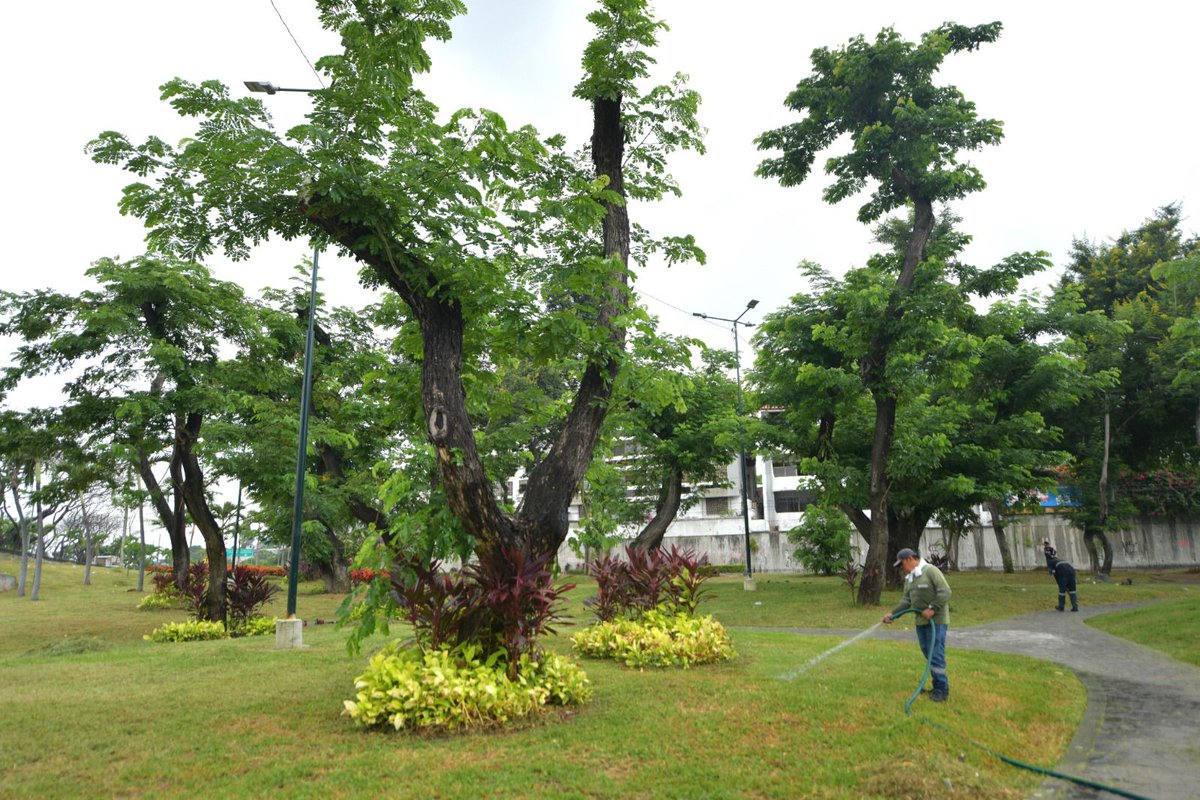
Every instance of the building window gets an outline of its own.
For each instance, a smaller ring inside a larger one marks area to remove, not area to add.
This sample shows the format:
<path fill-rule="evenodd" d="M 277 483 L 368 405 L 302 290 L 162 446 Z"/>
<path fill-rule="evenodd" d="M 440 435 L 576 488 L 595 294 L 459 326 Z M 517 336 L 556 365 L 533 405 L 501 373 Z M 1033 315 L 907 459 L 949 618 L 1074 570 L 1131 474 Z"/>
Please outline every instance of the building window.
<path fill-rule="evenodd" d="M 709 497 L 704 499 L 704 510 L 706 516 L 727 516 L 731 515 L 730 501 L 728 497 Z"/>
<path fill-rule="evenodd" d="M 774 477 L 793 477 L 798 475 L 797 466 L 795 463 L 772 463 L 772 473 Z"/>
<path fill-rule="evenodd" d="M 807 491 L 782 491 L 774 493 L 775 512 L 780 513 L 794 513 L 801 512 L 814 501 L 812 493 Z"/>

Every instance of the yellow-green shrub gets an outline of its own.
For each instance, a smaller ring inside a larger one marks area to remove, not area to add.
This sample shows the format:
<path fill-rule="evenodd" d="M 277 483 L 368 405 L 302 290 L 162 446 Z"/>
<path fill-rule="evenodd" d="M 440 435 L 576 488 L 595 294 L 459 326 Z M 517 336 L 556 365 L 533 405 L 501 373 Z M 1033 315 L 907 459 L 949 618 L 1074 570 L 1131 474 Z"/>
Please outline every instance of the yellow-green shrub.
<path fill-rule="evenodd" d="M 536 661 L 522 654 L 517 678 L 509 679 L 502 651 L 485 659 L 474 645 L 424 650 L 392 643 L 370 659 L 366 672 L 357 678 L 355 700 L 345 700 L 345 713 L 362 726 L 390 725 L 396 729 L 448 730 L 496 724 L 538 713 L 547 705 L 577 705 L 590 698 L 590 687 L 584 672 L 567 658 L 545 653 Z"/>
<path fill-rule="evenodd" d="M 159 580 L 160 575 L 155 575 L 155 581 L 156 587 L 154 592 L 143 598 L 138 605 L 138 610 L 158 610 L 172 608 L 186 608 L 186 600 L 174 584 L 169 581 L 169 575 L 167 580 Z"/>
<path fill-rule="evenodd" d="M 253 616 L 237 629 L 238 636 L 259 636 L 274 635 L 276 624 L 276 619 L 262 616 Z"/>
<path fill-rule="evenodd" d="M 178 623 L 166 623 L 143 637 L 145 640 L 157 642 L 175 642 L 220 639 L 226 638 L 227 634 L 224 624 L 219 621 L 193 621 Z"/>
<path fill-rule="evenodd" d="M 646 612 L 636 619 L 616 619 L 597 623 L 573 635 L 572 642 L 574 649 L 586 656 L 615 659 L 635 668 L 681 666 L 686 668 L 693 665 L 734 659 L 736 655 L 727 632 L 723 626 L 711 616 L 693 617 L 685 613 L 669 614 L 654 610 Z"/>

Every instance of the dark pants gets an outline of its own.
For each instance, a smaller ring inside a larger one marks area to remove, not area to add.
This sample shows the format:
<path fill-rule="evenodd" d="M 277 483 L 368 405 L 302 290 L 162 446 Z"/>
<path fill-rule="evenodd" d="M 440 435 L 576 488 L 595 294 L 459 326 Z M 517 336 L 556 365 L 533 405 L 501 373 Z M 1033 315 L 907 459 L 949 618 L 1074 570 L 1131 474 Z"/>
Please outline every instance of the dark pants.
<path fill-rule="evenodd" d="M 945 651 L 946 634 L 948 626 L 944 625 L 936 625 L 936 635 L 934 631 L 934 624 L 916 626 L 917 637 L 923 655 L 930 661 L 933 683 L 933 691 L 948 694 L 949 688 L 946 666 Z M 932 660 L 930 660 L 930 650 L 931 646 L 933 650 Z"/>
<path fill-rule="evenodd" d="M 1057 574 L 1056 577 L 1059 592 L 1058 597 L 1058 609 L 1063 610 L 1065 605 L 1066 595 L 1069 593 L 1073 610 L 1078 610 L 1078 600 L 1076 584 L 1076 576 L 1073 570 L 1069 573 L 1065 574 Z"/>

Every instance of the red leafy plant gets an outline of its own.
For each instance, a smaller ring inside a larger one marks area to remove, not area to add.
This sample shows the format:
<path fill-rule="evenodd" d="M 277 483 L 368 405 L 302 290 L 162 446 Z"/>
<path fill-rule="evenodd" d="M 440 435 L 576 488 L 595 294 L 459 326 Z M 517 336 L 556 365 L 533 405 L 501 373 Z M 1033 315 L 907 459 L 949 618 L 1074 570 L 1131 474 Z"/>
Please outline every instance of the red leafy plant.
<path fill-rule="evenodd" d="M 574 588 L 574 584 L 554 585 L 550 566 L 554 553 L 533 557 L 522 547 L 501 548 L 454 573 L 442 572 L 438 561 L 410 558 L 391 573 L 393 597 L 401 612 L 411 625 L 416 643 L 424 649 L 453 648 L 470 644 L 480 645 L 487 653 L 499 653 L 506 661 L 510 677 L 515 677 L 522 654 L 538 655 L 538 638 L 555 632 L 554 625 L 562 621 L 560 610 L 564 593 Z"/>
<path fill-rule="evenodd" d="M 597 580 L 597 595 L 584 602 L 602 622 L 619 617 L 636 618 L 647 611 L 659 608 L 675 613 L 694 615 L 698 604 L 709 591 L 701 586 L 711 574 L 706 556 L 697 557 L 693 550 L 680 551 L 674 545 L 668 550 L 645 550 L 632 546 L 625 546 L 623 559 L 608 554 L 589 563 L 589 574 Z"/>
<path fill-rule="evenodd" d="M 280 591 L 280 587 L 268 579 L 268 573 L 250 566 L 237 565 L 228 575 L 226 589 L 228 621 L 228 628 L 232 631 L 239 631 Z"/>

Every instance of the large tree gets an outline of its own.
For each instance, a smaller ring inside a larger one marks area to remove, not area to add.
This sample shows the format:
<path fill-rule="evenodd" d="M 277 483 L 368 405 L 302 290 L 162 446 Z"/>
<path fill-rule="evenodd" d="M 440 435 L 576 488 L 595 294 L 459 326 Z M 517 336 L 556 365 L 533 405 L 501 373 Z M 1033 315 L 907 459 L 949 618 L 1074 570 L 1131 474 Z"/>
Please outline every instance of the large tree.
<path fill-rule="evenodd" d="M 800 81 L 785 105 L 804 115 L 800 121 L 763 133 L 757 141 L 760 149 L 782 151 L 782 155 L 762 162 L 758 174 L 777 179 L 787 187 L 806 180 L 818 155 L 844 136 L 850 137 L 850 152 L 828 158 L 825 169 L 835 180 L 823 193 L 828 202 L 838 202 L 874 184 L 874 190 L 857 215 L 866 224 L 896 209 L 911 205 L 913 221 L 900 267 L 867 351 L 859 363 L 862 382 L 874 401 L 875 417 L 869 473 L 871 523 L 867 558 L 858 598 L 865 604 L 877 604 L 882 593 L 888 536 L 889 461 L 894 437 L 898 397 L 889 369 L 889 355 L 934 224 L 934 204 L 959 198 L 983 188 L 984 182 L 977 168 L 960 160 L 960 153 L 998 142 L 1002 135 L 999 121 L 979 118 L 974 107 L 956 87 L 935 85 L 934 76 L 948 54 L 972 50 L 999 37 L 1000 22 L 971 27 L 948 23 L 924 35 L 918 43 L 907 42 L 892 28 L 882 30 L 872 43 L 860 36 L 838 49 L 819 48 L 812 53 L 813 75 Z"/>
<path fill-rule="evenodd" d="M 1077 362 L 1054 343 L 1038 341 L 1051 331 L 1042 309 L 1030 300 L 1006 301 L 1022 278 L 1047 266 L 1041 254 L 1017 254 L 984 271 L 957 259 L 967 239 L 953 229 L 954 218 L 943 215 L 930 239 L 925 260 L 906 299 L 907 313 L 896 323 L 889 357 L 890 376 L 898 410 L 889 469 L 887 564 L 901 547 L 918 547 L 925 525 L 934 514 L 955 515 L 989 500 L 1023 494 L 1050 481 L 1045 470 L 1062 462 L 1065 455 L 1055 449 L 1057 431 L 1047 425 L 1040 411 L 1076 401 L 1084 385 Z M 878 229 L 879 241 L 893 247 L 838 280 L 811 263 L 803 267 L 813 292 L 794 296 L 788 305 L 766 318 L 754 340 L 759 353 L 752 376 L 762 402 L 779 410 L 763 429 L 769 447 L 800 457 L 803 470 L 815 478 L 825 505 L 839 506 L 869 542 L 873 523 L 861 509 L 869 504 L 875 402 L 863 393 L 861 369 L 904 254 L 897 233 L 904 223 L 893 219 Z M 975 308 L 982 298 L 994 302 L 986 313 Z M 885 574 L 890 585 L 902 576 L 893 571 Z"/>
<path fill-rule="evenodd" d="M 223 413 L 230 398 L 224 388 L 222 348 L 239 346 L 252 330 L 252 316 L 238 285 L 214 280 L 204 266 L 167 256 L 123 260 L 100 259 L 86 273 L 99 287 L 71 295 L 45 290 L 0 296 L 0 330 L 23 340 L 4 376 L 5 384 L 67 370 L 75 372 L 64 388 L 66 399 L 56 422 L 61 447 L 88 441 L 94 460 L 112 454 L 136 468 L 171 542 L 176 581 L 183 586 L 190 558 L 184 530 L 190 518 L 203 535 L 210 569 L 209 597 L 205 614 L 223 620 L 226 556 L 222 530 L 208 504 L 208 479 L 201 461 L 203 424 L 215 414 Z M 161 484 L 155 469 L 166 461 L 167 487 Z M 70 472 L 88 472 L 81 464 Z M 109 477 L 126 471 L 120 466 Z"/>
<path fill-rule="evenodd" d="M 435 452 L 441 489 L 480 557 L 493 555 L 505 546 L 524 546 L 538 554 L 557 549 L 567 533 L 567 507 L 591 459 L 623 355 L 628 318 L 631 234 L 626 197 L 652 198 L 677 189 L 662 173 L 664 155 L 674 148 L 699 145 L 695 95 L 677 83 L 639 92 L 652 60 L 647 52 L 664 26 L 650 16 L 645 0 L 605 0 L 588 16 L 599 31 L 583 55 L 584 77 L 574 92 L 592 108 L 591 165 L 585 172 L 564 150 L 561 136 L 543 140 L 530 127 L 512 129 L 494 112 L 463 110 L 442 116 L 412 80 L 431 66 L 425 40 L 450 38 L 449 20 L 465 10 L 459 0 L 419 0 L 401 5 L 377 0 L 318 2 L 324 25 L 339 34 L 345 50 L 317 61 L 330 87 L 313 93 L 308 122 L 280 135 L 259 99 L 234 97 L 223 84 L 172 80 L 163 94 L 182 114 L 201 119 L 195 135 L 177 148 L 155 136 L 137 145 L 119 133 L 103 133 L 90 147 L 97 161 L 120 164 L 141 179 L 126 189 L 121 209 L 146 221 L 150 246 L 200 257 L 218 248 L 239 259 L 266 236 L 306 237 L 356 258 L 364 283 L 396 293 L 420 334 L 421 395 L 425 433 Z M 559 432 L 545 456 L 531 471 L 524 503 L 513 513 L 501 507 L 477 444 L 465 375 L 471 364 L 506 352 L 575 351 L 584 364 Z M 572 244 L 600 229 L 601 248 L 567 259 Z M 578 301 L 566 308 L 546 302 L 566 286 Z"/>

